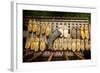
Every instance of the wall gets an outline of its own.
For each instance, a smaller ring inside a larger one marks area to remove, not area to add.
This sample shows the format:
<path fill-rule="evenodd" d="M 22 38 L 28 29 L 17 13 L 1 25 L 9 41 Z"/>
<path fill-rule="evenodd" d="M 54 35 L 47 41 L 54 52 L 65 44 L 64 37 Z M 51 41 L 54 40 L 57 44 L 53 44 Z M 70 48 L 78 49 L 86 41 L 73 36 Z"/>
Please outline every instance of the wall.
<path fill-rule="evenodd" d="M 94 39 L 98 41 L 97 42 L 96 44 L 98 44 L 97 49 L 98 47 L 98 53 L 97 51 L 98 55 L 98 63 L 97 67 L 88 67 L 72 68 L 63 69 L 49 70 L 49 69 L 44 71 L 40 71 L 40 70 L 34 72 L 43 73 L 41 72 L 45 73 L 49 72 L 50 73 L 54 72 L 59 73 L 70 73 L 68 72 L 73 73 L 81 73 L 79 72 L 84 73 L 86 72 L 91 73 L 95 73 L 93 72 L 99 73 L 100 65 L 99 60 L 100 62 L 100 56 L 99 58 L 100 52 L 99 54 L 100 48 L 99 44 L 100 42 L 100 38 L 99 40 L 100 34 L 99 35 L 100 28 L 98 27 L 100 27 L 99 23 L 100 24 L 99 18 L 100 20 L 100 7 L 99 2 L 100 4 L 99 0 L 32 0 L 30 0 L 35 2 L 33 3 L 43 4 L 47 4 L 62 5 L 68 5 L 72 6 L 73 5 L 80 6 L 84 6 L 88 7 L 89 6 L 93 6 L 97 7 L 97 18 L 98 26 L 96 26 L 97 32 L 94 33 L 96 33 L 96 37 L 98 38 Z M 10 32 L 11 26 L 10 26 L 11 24 L 10 23 L 11 19 L 10 21 L 11 16 L 10 11 L 10 1 L 12 0 L 0 0 L 0 35 L 1 33 L 0 38 L 0 73 L 5 73 L 3 72 L 8 73 L 10 73 L 11 72 L 9 68 L 10 68 L 10 55 L 11 57 L 10 52 L 10 44 L 11 46 L 10 41 L 11 43 L 10 39 L 11 41 L 10 34 L 11 34 Z"/>

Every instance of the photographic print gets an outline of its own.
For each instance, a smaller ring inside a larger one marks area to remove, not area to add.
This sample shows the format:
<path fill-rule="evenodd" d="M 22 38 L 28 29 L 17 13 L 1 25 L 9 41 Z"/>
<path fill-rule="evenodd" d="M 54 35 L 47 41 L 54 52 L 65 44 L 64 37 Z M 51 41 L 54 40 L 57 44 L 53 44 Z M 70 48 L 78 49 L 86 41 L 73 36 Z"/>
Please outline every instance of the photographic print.
<path fill-rule="evenodd" d="M 96 22 L 96 8 L 94 7 L 88 7 L 80 6 L 80 7 L 76 5 L 77 6 L 50 5 L 35 4 L 32 2 L 12 2 L 11 5 L 11 30 L 11 45 L 12 43 L 11 50 L 11 70 L 16 71 L 16 70 L 20 71 L 23 70 L 21 71 L 41 70 L 52 69 L 72 67 L 93 66 L 95 66 L 97 63 L 97 51 L 96 51 L 98 47 L 96 36 L 97 29 L 96 27 L 98 26 Z"/>
<path fill-rule="evenodd" d="M 22 35 L 23 43 L 23 52 L 22 50 L 23 58 L 23 63 L 36 62 L 40 62 L 57 61 L 64 61 L 81 60 L 86 60 L 91 59 L 91 13 L 81 12 L 69 12 L 55 11 L 31 10 L 25 10 L 25 8 L 22 12 L 23 18 L 22 22 L 23 22 L 22 26 L 23 36 Z"/>

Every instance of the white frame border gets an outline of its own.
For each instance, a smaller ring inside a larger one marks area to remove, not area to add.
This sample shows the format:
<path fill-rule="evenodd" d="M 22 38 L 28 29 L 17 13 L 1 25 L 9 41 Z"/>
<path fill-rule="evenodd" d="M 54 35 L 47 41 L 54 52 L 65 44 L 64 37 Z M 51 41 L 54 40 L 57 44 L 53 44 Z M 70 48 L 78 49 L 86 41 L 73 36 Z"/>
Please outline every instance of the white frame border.
<path fill-rule="evenodd" d="M 96 8 L 94 7 L 83 7 L 71 6 L 67 6 L 51 5 L 47 5 L 35 4 L 31 2 L 12 2 L 11 5 L 12 9 L 11 10 L 12 14 L 11 21 L 12 19 L 11 25 L 12 23 L 12 36 L 11 34 L 12 38 L 12 45 L 11 49 L 12 47 L 11 51 L 12 55 L 11 62 L 11 70 L 15 71 L 18 70 L 16 71 L 25 70 L 40 69 L 45 69 L 43 70 L 48 69 L 61 68 L 62 66 L 62 68 L 71 67 L 89 66 L 93 66 L 97 64 L 97 57 L 96 59 L 97 54 L 96 51 L 97 53 L 96 49 L 97 50 L 96 47 L 98 45 L 94 44 L 96 43 L 95 39 L 96 35 L 95 37 L 96 28 L 95 28 L 97 24 L 96 23 Z M 92 59 L 90 60 L 85 60 L 79 61 L 81 60 L 75 61 L 68 61 L 52 62 L 41 62 L 43 63 L 37 62 L 38 63 L 34 62 L 33 64 L 31 63 L 32 64 L 26 63 L 28 64 L 24 63 L 24 65 L 21 61 L 23 60 L 21 60 L 21 56 L 20 56 L 22 51 L 18 50 L 20 46 L 19 45 L 21 44 L 20 41 L 21 40 L 18 35 L 20 35 L 21 37 L 22 31 L 21 32 L 19 31 L 23 28 L 19 27 L 21 25 L 19 25 L 21 21 L 20 19 L 22 15 L 20 17 L 20 13 L 19 15 L 21 8 L 21 7 L 17 7 L 21 5 L 22 5 L 22 10 L 23 9 L 23 5 L 25 5 L 24 9 L 25 8 L 26 9 L 41 10 L 41 9 L 42 6 L 44 11 L 44 9 L 48 11 L 50 11 L 48 10 L 55 11 L 53 8 L 56 8 L 56 11 L 58 10 L 59 11 L 63 11 L 68 12 L 66 11 L 74 12 L 72 11 L 77 12 L 90 12 L 91 14 L 91 30 L 92 28 L 91 36 L 92 40 L 91 41 L 91 48 L 96 48 L 94 49 L 92 49 L 91 54 Z M 33 9 L 34 6 L 39 7 L 40 7 L 40 9 L 37 8 Z M 46 7 L 49 7 L 53 9 L 46 9 Z M 66 64 L 67 62 L 67 66 L 63 66 Z M 78 8 L 79 10 L 79 11 L 77 10 Z M 47 67 L 48 65 L 48 68 Z"/>

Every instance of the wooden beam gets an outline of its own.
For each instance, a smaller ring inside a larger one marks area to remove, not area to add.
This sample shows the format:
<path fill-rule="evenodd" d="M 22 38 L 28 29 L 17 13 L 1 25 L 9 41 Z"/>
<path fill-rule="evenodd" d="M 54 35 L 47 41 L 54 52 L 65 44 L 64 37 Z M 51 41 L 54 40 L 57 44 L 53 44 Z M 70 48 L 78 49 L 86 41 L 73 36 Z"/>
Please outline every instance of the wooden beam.
<path fill-rule="evenodd" d="M 51 61 L 53 56 L 53 54 L 52 52 L 48 59 L 48 61 Z"/>
<path fill-rule="evenodd" d="M 77 53 L 78 52 L 73 51 L 74 54 L 81 59 L 85 59 L 85 58 Z"/>
<path fill-rule="evenodd" d="M 37 52 L 39 53 L 35 53 L 32 58 L 27 60 L 29 62 L 35 59 L 41 55 L 43 53 L 41 52 Z"/>
<path fill-rule="evenodd" d="M 34 51 L 30 51 L 26 52 L 23 56 L 23 58 L 24 58 L 34 53 L 32 52 Z"/>
<path fill-rule="evenodd" d="M 63 54 L 66 60 L 69 60 L 68 55 L 67 57 L 66 52 L 63 52 Z"/>

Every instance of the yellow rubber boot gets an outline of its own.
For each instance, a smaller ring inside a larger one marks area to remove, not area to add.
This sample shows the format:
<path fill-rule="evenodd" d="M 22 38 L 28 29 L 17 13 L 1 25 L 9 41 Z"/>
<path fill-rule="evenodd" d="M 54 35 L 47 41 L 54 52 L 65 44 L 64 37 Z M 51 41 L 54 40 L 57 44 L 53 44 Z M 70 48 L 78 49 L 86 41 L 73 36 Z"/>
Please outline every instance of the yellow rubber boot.
<path fill-rule="evenodd" d="M 67 44 L 67 38 L 64 38 L 63 41 L 63 49 L 66 50 L 67 50 L 68 45 Z"/>
<path fill-rule="evenodd" d="M 45 33 L 46 25 L 45 23 L 42 23 L 41 28 L 41 34 L 44 34 Z"/>
<path fill-rule="evenodd" d="M 40 26 L 39 23 L 37 27 L 38 29 L 36 31 L 36 35 L 40 35 Z"/>
<path fill-rule="evenodd" d="M 32 31 L 35 32 L 36 32 L 36 31 L 38 27 L 37 28 L 37 23 L 34 19 L 32 23 L 33 23 Z"/>
<path fill-rule="evenodd" d="M 76 39 L 72 39 L 72 51 L 76 51 Z"/>
<path fill-rule="evenodd" d="M 71 50 L 72 45 L 71 47 L 72 41 L 72 39 L 68 39 L 68 44 L 67 48 L 68 46 L 68 50 Z"/>
<path fill-rule="evenodd" d="M 88 25 L 85 25 L 85 35 L 86 39 L 89 39 L 89 32 Z"/>
<path fill-rule="evenodd" d="M 82 51 L 86 50 L 85 49 L 84 42 L 84 40 L 82 40 L 80 41 L 81 45 L 82 46 L 80 46 Z"/>
<path fill-rule="evenodd" d="M 29 39 L 27 39 L 25 44 L 25 48 L 28 49 L 30 48 L 31 42 Z"/>
<path fill-rule="evenodd" d="M 81 31 L 81 35 L 82 39 L 85 39 L 84 27 L 85 26 L 81 26 L 80 31 Z"/>
<path fill-rule="evenodd" d="M 46 49 L 46 41 L 45 43 L 46 39 L 43 39 L 41 36 L 40 41 L 40 50 L 43 51 Z"/>
<path fill-rule="evenodd" d="M 77 39 L 77 51 L 80 51 L 80 39 Z"/>
<path fill-rule="evenodd" d="M 32 20 L 30 19 L 28 23 L 28 31 L 31 32 L 32 30 Z"/>
<path fill-rule="evenodd" d="M 31 45 L 31 50 L 38 51 L 39 49 L 39 38 L 37 37 L 35 37 L 30 40 L 32 40 Z"/>
<path fill-rule="evenodd" d="M 51 28 L 50 24 L 47 24 L 46 27 L 45 31 L 45 35 L 48 36 L 51 34 Z"/>

